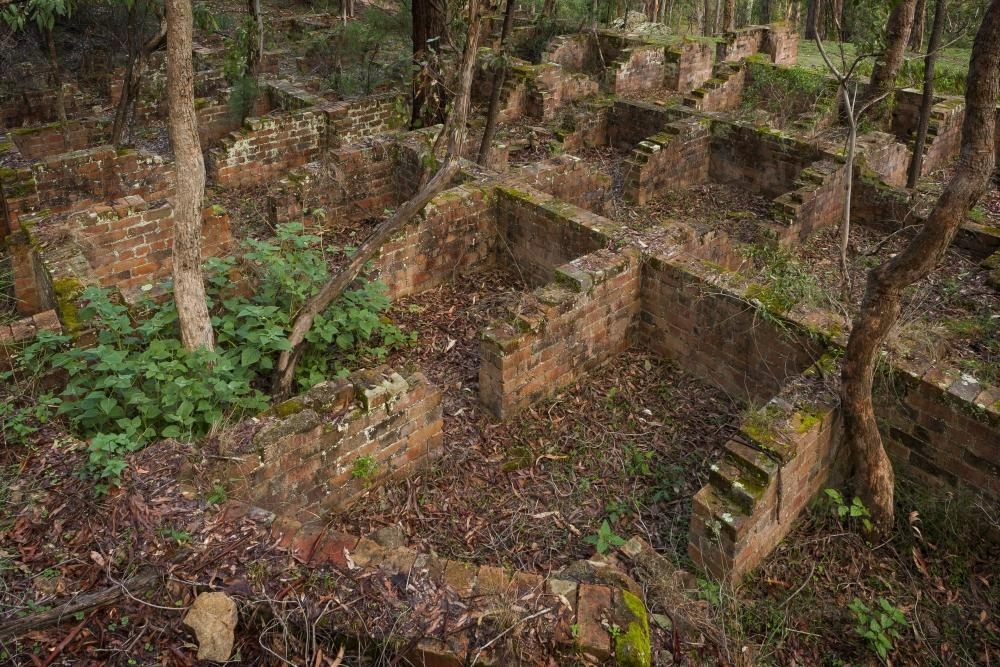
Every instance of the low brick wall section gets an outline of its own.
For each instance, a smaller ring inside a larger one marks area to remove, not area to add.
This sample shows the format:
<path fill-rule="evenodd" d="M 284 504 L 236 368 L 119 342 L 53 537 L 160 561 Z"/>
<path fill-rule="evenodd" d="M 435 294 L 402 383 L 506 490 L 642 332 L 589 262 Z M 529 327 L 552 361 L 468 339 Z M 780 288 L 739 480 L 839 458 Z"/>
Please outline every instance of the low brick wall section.
<path fill-rule="evenodd" d="M 643 45 L 624 50 L 615 61 L 610 63 L 604 75 L 610 92 L 620 95 L 658 89 L 664 85 L 665 73 L 665 52 L 663 46 Z"/>
<path fill-rule="evenodd" d="M 763 317 L 756 306 L 740 295 L 731 292 L 713 282 L 709 273 L 701 269 L 698 262 L 669 261 L 654 256 L 647 258 L 642 277 L 642 308 L 638 329 L 638 341 L 654 352 L 675 360 L 682 368 L 747 401 L 759 405 L 768 401 L 778 393 L 788 378 L 799 374 L 819 356 L 822 347 L 804 334 L 775 324 L 773 315 Z"/>
<path fill-rule="evenodd" d="M 767 26 L 749 26 L 726 34 L 716 47 L 716 60 L 721 61 L 735 61 L 757 53 L 767 53 L 775 64 L 796 63 L 798 34 L 793 27 L 775 24 Z"/>
<path fill-rule="evenodd" d="M 220 447 L 224 455 L 243 458 L 243 462 L 229 467 L 221 473 L 238 484 L 237 496 L 278 514 L 318 515 L 342 507 L 384 479 L 402 477 L 439 455 L 442 443 L 441 393 L 418 372 L 404 377 L 385 366 L 371 371 L 359 371 L 344 379 L 322 383 L 302 395 L 275 407 L 275 413 L 285 416 L 268 421 L 248 444 L 238 435 L 220 435 Z"/>
<path fill-rule="evenodd" d="M 681 93 L 687 93 L 699 87 L 712 76 L 713 67 L 715 59 L 712 45 L 708 42 L 683 40 L 678 44 L 668 47 L 665 52 L 664 73 L 663 83 L 666 88 Z"/>
<path fill-rule="evenodd" d="M 504 236 L 498 247 L 507 253 L 497 259 L 502 262 L 511 261 L 527 284 L 533 287 L 544 285 L 554 280 L 556 269 L 572 260 L 605 246 L 610 236 L 618 227 L 609 220 L 526 187 L 501 186 L 496 189 L 496 202 L 497 218 Z"/>
<path fill-rule="evenodd" d="M 29 343 L 41 332 L 62 333 L 62 327 L 54 310 L 48 310 L 31 316 L 25 317 L 11 323 L 0 323 L 0 369 L 6 370 L 10 369 L 11 356 L 14 352 L 17 345 Z"/>
<path fill-rule="evenodd" d="M 541 62 L 556 64 L 568 72 L 580 72 L 598 75 L 602 69 L 602 62 L 598 42 L 593 32 L 580 32 L 573 34 L 555 36 L 541 55 Z"/>
<path fill-rule="evenodd" d="M 682 110 L 668 108 L 645 102 L 617 100 L 611 110 L 608 119 L 608 143 L 617 148 L 630 149 L 648 136 L 658 133 L 668 124 L 687 116 Z"/>
<path fill-rule="evenodd" d="M 18 219 L 23 215 L 44 209 L 55 212 L 81 211 L 96 203 L 134 195 L 150 200 L 164 198 L 171 194 L 174 181 L 173 165 L 164 161 L 162 157 L 129 149 L 116 150 L 110 146 L 101 146 L 46 158 L 30 167 L 0 173 L 0 190 L 4 198 L 4 207 L 7 211 L 6 232 L 15 232 L 19 227 Z"/>
<path fill-rule="evenodd" d="M 766 128 L 760 128 L 744 124 L 713 120 L 712 125 L 710 176 L 715 182 L 735 184 L 747 189 L 756 191 L 769 197 L 775 197 L 797 188 L 795 180 L 804 168 L 826 156 L 820 150 L 809 144 Z"/>
<path fill-rule="evenodd" d="M 845 205 L 844 189 L 846 185 L 847 174 L 846 165 L 838 161 L 822 160 L 802 170 L 795 181 L 796 189 L 778 197 L 772 202 L 772 211 L 779 242 L 786 247 L 803 242 L 815 231 L 839 225 L 842 221 Z"/>
<path fill-rule="evenodd" d="M 725 111 L 737 108 L 741 104 L 743 92 L 746 84 L 747 72 L 743 64 L 744 60 L 737 63 L 720 63 L 714 68 L 712 77 L 690 92 L 684 99 L 683 104 L 687 107 L 703 111 Z"/>
<path fill-rule="evenodd" d="M 920 366 L 918 362 L 899 360 L 888 375 L 887 382 L 877 382 L 876 411 L 887 448 L 895 465 L 902 467 L 911 476 L 932 488 L 959 489 L 974 495 L 983 494 L 994 500 L 1000 499 L 1000 390 L 950 368 Z"/>
<path fill-rule="evenodd" d="M 18 128 L 10 131 L 9 136 L 20 152 L 27 159 L 36 160 L 72 151 L 82 150 L 94 145 L 109 141 L 111 126 L 106 122 L 91 120 L 71 120 L 66 123 L 65 133 L 59 122 L 36 127 Z"/>
<path fill-rule="evenodd" d="M 795 405 L 793 395 L 773 401 L 757 411 L 757 416 L 745 424 L 738 434 L 726 443 L 723 455 L 710 466 L 710 482 L 693 497 L 688 552 L 694 562 L 718 578 L 737 580 L 760 563 L 788 533 L 802 510 L 819 491 L 828 486 L 841 439 L 840 421 L 836 410 L 830 406 L 836 398 L 827 392 L 825 404 Z"/>
<path fill-rule="evenodd" d="M 455 280 L 468 270 L 492 262 L 498 239 L 495 210 L 486 189 L 472 185 L 462 185 L 443 192 L 426 205 L 422 214 L 408 224 L 381 247 L 376 263 L 377 276 L 389 287 L 390 296 L 397 298 L 419 292 Z"/>
<path fill-rule="evenodd" d="M 15 128 L 25 124 L 40 123 L 46 123 L 58 120 L 57 103 L 57 92 L 54 88 L 46 90 L 26 90 L 17 94 L 11 99 L 0 106 L 0 127 Z M 68 115 L 73 115 L 81 109 L 85 103 L 84 98 L 75 84 L 67 83 L 63 85 L 63 97 L 65 109 Z"/>
<path fill-rule="evenodd" d="M 316 159 L 325 143 L 326 122 L 324 114 L 316 110 L 307 109 L 287 112 L 277 112 L 263 117 L 246 119 L 241 129 L 228 135 L 221 140 L 221 145 L 208 151 L 208 175 L 218 186 L 231 187 L 255 185 L 276 177 L 293 168 L 301 166 Z"/>
<path fill-rule="evenodd" d="M 961 140 L 961 129 L 964 121 L 965 107 L 963 97 L 935 96 L 935 102 L 932 108 L 922 166 L 922 174 L 926 174 L 946 166 L 958 152 Z M 915 89 L 899 89 L 894 95 L 891 125 L 891 130 L 898 139 L 911 147 L 917 133 L 922 96 L 922 91 Z"/>
<path fill-rule="evenodd" d="M 555 269 L 555 283 L 538 288 L 512 309 L 511 321 L 487 329 L 483 334 L 479 380 L 480 401 L 497 417 L 506 417 L 562 387 L 572 383 L 623 351 L 629 343 L 629 335 L 639 310 L 640 254 L 634 248 L 618 253 L 602 249 Z"/>
<path fill-rule="evenodd" d="M 512 175 L 514 180 L 551 195 L 556 198 L 597 214 L 603 214 L 612 196 L 612 178 L 605 173 L 581 158 L 564 154 L 551 159 L 530 164 L 516 170 Z"/>
<path fill-rule="evenodd" d="M 663 130 L 640 141 L 629 158 L 623 164 L 623 194 L 629 199 L 641 205 L 664 189 L 677 189 L 708 182 L 711 150 L 709 127 L 703 119 L 686 119 L 668 123 Z"/>
<path fill-rule="evenodd" d="M 408 96 L 390 93 L 358 99 L 338 102 L 325 108 L 328 120 L 328 137 L 331 146 L 341 146 L 355 142 L 360 139 L 402 129 L 407 125 L 410 116 Z"/>

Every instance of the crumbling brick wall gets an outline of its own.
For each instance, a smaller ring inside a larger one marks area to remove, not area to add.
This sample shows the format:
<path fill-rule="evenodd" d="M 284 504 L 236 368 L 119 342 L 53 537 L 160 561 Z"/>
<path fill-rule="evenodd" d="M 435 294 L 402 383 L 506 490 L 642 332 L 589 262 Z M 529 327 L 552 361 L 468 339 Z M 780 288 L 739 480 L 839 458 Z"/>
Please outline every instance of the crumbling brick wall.
<path fill-rule="evenodd" d="M 237 485 L 236 495 L 270 511 L 287 514 L 318 515 L 346 505 L 372 485 L 387 479 L 403 477 L 438 456 L 442 445 L 441 393 L 419 372 L 404 377 L 385 366 L 371 371 L 359 371 L 344 379 L 321 383 L 302 395 L 276 407 L 275 411 L 280 417 L 269 419 L 248 444 L 223 432 L 219 442 L 224 455 L 241 457 L 243 461 L 220 473 Z"/>
<path fill-rule="evenodd" d="M 624 174 L 623 194 L 639 204 L 643 204 L 663 189 L 679 189 L 708 181 L 711 149 L 708 124 L 701 119 L 687 119 L 668 123 L 663 130 L 640 141 L 622 167 Z"/>
<path fill-rule="evenodd" d="M 774 198 L 797 187 L 794 182 L 803 169 L 825 156 L 816 147 L 766 128 L 759 128 L 740 123 L 733 123 L 715 120 L 712 124 L 710 175 L 713 181 L 724 183 L 732 183 Z"/>
<path fill-rule="evenodd" d="M 110 128 L 106 122 L 70 120 L 66 124 L 65 133 L 60 123 L 52 123 L 47 125 L 15 129 L 10 132 L 10 138 L 24 157 L 33 160 L 37 160 L 67 152 L 81 150 L 106 141 L 110 138 Z"/>
<path fill-rule="evenodd" d="M 597 214 L 603 214 L 611 198 L 612 181 L 609 176 L 581 158 L 564 154 L 551 159 L 526 165 L 515 171 L 514 179 L 562 200 Z"/>
<path fill-rule="evenodd" d="M 505 417 L 545 396 L 557 388 L 570 384 L 623 351 L 628 344 L 631 330 L 638 312 L 641 263 L 639 252 L 631 248 L 621 252 L 602 250 L 574 260 L 556 269 L 554 283 L 539 288 L 522 298 L 511 314 L 511 321 L 494 326 L 485 332 L 481 346 L 481 361 L 479 377 L 480 400 L 496 416 Z"/>
<path fill-rule="evenodd" d="M 687 93 L 699 87 L 712 76 L 712 72 L 715 61 L 713 49 L 710 43 L 696 40 L 692 41 L 685 40 L 680 43 L 667 48 L 665 52 L 664 73 L 664 84 L 666 88 L 682 93 Z"/>
<path fill-rule="evenodd" d="M 219 185 L 225 187 L 256 185 L 316 159 L 325 143 L 325 116 L 319 111 L 308 109 L 288 112 L 277 112 L 263 117 L 246 119 L 241 129 L 230 134 L 221 140 L 221 145 L 208 151 L 208 173 L 210 178 Z"/>

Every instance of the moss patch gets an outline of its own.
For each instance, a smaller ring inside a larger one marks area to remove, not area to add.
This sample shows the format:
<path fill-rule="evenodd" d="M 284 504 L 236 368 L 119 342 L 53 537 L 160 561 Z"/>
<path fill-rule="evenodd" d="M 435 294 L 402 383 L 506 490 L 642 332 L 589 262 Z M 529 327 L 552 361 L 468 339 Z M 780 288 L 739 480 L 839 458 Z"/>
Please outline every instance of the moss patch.
<path fill-rule="evenodd" d="M 650 632 L 646 608 L 643 603 L 637 596 L 623 589 L 620 593 L 620 602 L 616 614 L 621 621 L 622 630 L 615 640 L 615 654 L 617 666 L 625 667 L 649 667 L 651 663 L 651 653 Z"/>

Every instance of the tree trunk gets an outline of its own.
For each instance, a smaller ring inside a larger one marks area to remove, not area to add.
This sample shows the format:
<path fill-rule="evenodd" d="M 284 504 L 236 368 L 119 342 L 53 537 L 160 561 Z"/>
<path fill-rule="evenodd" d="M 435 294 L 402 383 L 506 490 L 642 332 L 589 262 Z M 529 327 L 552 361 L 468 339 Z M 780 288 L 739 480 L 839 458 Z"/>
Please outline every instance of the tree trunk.
<path fill-rule="evenodd" d="M 916 0 L 899 0 L 890 14 L 886 27 L 886 42 L 885 49 L 877 59 L 865 95 L 866 101 L 891 92 L 894 87 L 896 77 L 902 65 L 905 50 L 913 22 Z M 887 105 L 879 104 L 881 108 L 885 109 Z M 883 118 L 884 112 L 877 115 Z"/>
<path fill-rule="evenodd" d="M 214 349 L 214 337 L 208 310 L 201 268 L 200 244 L 202 223 L 201 208 L 204 193 L 205 167 L 200 147 L 194 101 L 192 46 L 193 22 L 191 0 L 165 0 L 167 24 L 167 97 L 169 113 L 168 128 L 175 159 L 176 189 L 172 202 L 174 214 L 173 270 L 174 292 L 183 346 L 190 351 L 200 348 Z"/>
<path fill-rule="evenodd" d="M 924 37 L 926 17 L 926 0 L 916 0 L 913 25 L 910 33 L 909 44 L 909 51 L 918 52 L 922 51 Z"/>
<path fill-rule="evenodd" d="M 442 132 L 447 134 L 447 145 L 445 158 L 433 177 L 416 195 L 404 204 L 389 218 L 378 225 L 370 236 L 360 245 L 348 264 L 324 284 L 318 293 L 307 302 L 296 318 L 288 338 L 290 350 L 281 353 L 273 375 L 272 395 L 276 398 L 286 397 L 292 389 L 296 364 L 301 354 L 304 340 L 316 316 L 328 307 L 351 284 L 367 262 L 371 259 L 383 244 L 414 216 L 439 192 L 445 188 L 458 171 L 458 164 L 467 133 L 467 126 L 474 66 L 481 20 L 476 0 L 469 0 L 470 16 L 466 43 L 459 69 L 458 90 L 452 111 Z"/>
<path fill-rule="evenodd" d="M 55 101 L 57 114 L 67 151 L 71 149 L 68 144 L 69 139 L 68 130 L 68 123 L 63 86 L 61 69 L 59 65 L 53 31 L 53 28 L 45 28 L 44 33 L 51 76 L 53 84 L 56 90 L 56 96 Z"/>
<path fill-rule="evenodd" d="M 725 32 L 732 32 L 735 28 L 736 0 L 724 0 L 723 8 L 722 31 Z"/>
<path fill-rule="evenodd" d="M 165 42 L 167 28 L 165 18 L 160 14 L 157 32 L 136 49 L 141 30 L 141 23 L 138 19 L 137 12 L 138 3 L 134 3 L 129 10 L 129 58 L 115 115 L 112 132 L 112 143 L 117 148 L 130 141 L 132 133 L 142 78 L 148 60 L 152 53 L 163 46 Z"/>
<path fill-rule="evenodd" d="M 845 41 L 843 28 L 844 24 L 843 18 L 844 6 L 843 0 L 832 0 L 828 7 L 830 13 L 826 27 L 827 38 L 841 42 Z"/>
<path fill-rule="evenodd" d="M 253 38 L 249 41 L 247 57 L 247 76 L 252 77 L 255 81 L 259 75 L 261 63 L 263 59 L 264 41 L 263 19 L 260 0 L 247 0 L 247 4 L 248 14 L 253 24 Z"/>
<path fill-rule="evenodd" d="M 498 53 L 499 60 L 493 82 L 493 88 L 491 92 L 484 131 L 477 158 L 477 164 L 485 166 L 489 156 L 497 122 L 502 91 L 507 72 L 507 61 L 506 46 L 509 34 L 512 26 L 515 4 L 513 0 L 506 0 L 504 19 L 501 31 Z"/>
<path fill-rule="evenodd" d="M 713 34 L 714 30 L 711 17 L 712 0 L 704 0 L 703 6 L 701 10 L 702 15 L 701 30 L 703 36 L 709 36 Z M 718 2 L 722 0 L 715 0 Z"/>
<path fill-rule="evenodd" d="M 926 276 L 942 258 L 966 214 L 985 190 L 995 164 L 996 101 L 1000 95 L 1000 0 L 992 0 L 973 45 L 966 90 L 966 114 L 963 126 L 961 148 L 955 172 L 920 231 L 907 248 L 871 272 L 860 311 L 855 320 L 845 354 L 842 371 L 841 404 L 844 420 L 844 436 L 853 454 L 858 495 L 869 509 L 877 532 L 885 534 L 893 527 L 893 470 L 881 440 L 872 404 L 872 385 L 876 358 L 900 312 L 903 293 L 906 287 Z"/>
<path fill-rule="evenodd" d="M 541 14 L 542 18 L 549 19 L 555 19 L 556 4 L 556 0 L 545 0 L 542 7 Z"/>
<path fill-rule="evenodd" d="M 807 0 L 806 20 L 805 33 L 805 38 L 809 40 L 817 40 L 819 24 L 819 19 L 822 13 L 822 0 Z"/>
<path fill-rule="evenodd" d="M 412 104 L 411 127 L 415 129 L 435 125 L 444 121 L 446 113 L 446 92 L 439 67 L 442 44 L 445 40 L 447 5 L 446 0 L 412 0 L 412 31 L 414 62 L 417 66 L 412 83 Z"/>
<path fill-rule="evenodd" d="M 946 0 L 937 0 L 935 10 L 927 52 L 924 59 L 924 75 L 922 99 L 918 127 L 908 172 L 907 187 L 914 188 L 921 175 L 923 156 L 929 125 L 929 121 L 934 102 L 934 74 L 938 50 L 940 45 L 945 9 Z"/>

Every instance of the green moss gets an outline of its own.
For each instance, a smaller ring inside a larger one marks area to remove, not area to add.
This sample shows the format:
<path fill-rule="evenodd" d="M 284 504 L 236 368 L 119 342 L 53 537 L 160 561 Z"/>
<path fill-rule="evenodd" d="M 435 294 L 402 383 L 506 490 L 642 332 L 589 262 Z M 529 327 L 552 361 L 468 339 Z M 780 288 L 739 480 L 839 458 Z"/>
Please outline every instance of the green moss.
<path fill-rule="evenodd" d="M 651 663 L 651 649 L 650 632 L 647 613 L 644 605 L 640 599 L 629 591 L 621 590 L 621 598 L 623 609 L 621 610 L 623 618 L 627 618 L 623 631 L 617 637 L 615 641 L 615 650 L 616 664 L 622 667 L 649 667 Z"/>
<path fill-rule="evenodd" d="M 302 411 L 305 407 L 300 399 L 293 398 L 283 402 L 274 407 L 274 414 L 279 417 L 283 418 Z"/>
<path fill-rule="evenodd" d="M 67 331 L 72 332 L 79 330 L 80 325 L 76 299 L 84 289 L 83 285 L 76 277 L 67 277 L 54 279 L 52 286 L 56 301 L 56 309 L 60 320 L 63 326 Z"/>
<path fill-rule="evenodd" d="M 792 418 L 792 423 L 796 432 L 801 434 L 807 432 L 822 421 L 821 417 L 815 409 L 811 408 L 803 408 L 795 413 Z"/>

